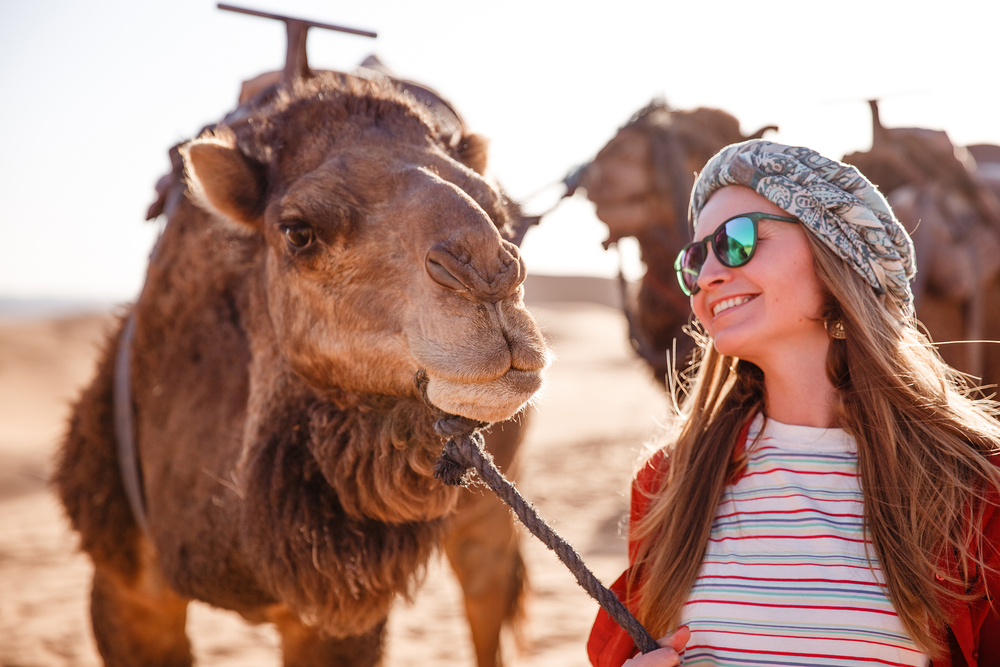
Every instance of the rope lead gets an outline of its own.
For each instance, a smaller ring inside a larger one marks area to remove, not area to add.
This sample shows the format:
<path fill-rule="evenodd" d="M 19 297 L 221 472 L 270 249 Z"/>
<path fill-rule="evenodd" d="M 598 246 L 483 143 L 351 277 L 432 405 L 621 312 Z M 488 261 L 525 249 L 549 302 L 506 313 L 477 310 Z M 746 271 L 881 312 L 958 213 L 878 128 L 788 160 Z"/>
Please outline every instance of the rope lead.
<path fill-rule="evenodd" d="M 659 648 L 655 640 L 635 618 L 613 592 L 606 588 L 587 567 L 575 549 L 552 529 L 495 466 L 492 456 L 485 450 L 483 437 L 479 430 L 488 424 L 458 416 L 448 415 L 435 423 L 435 430 L 443 437 L 448 439 L 433 471 L 435 477 L 447 485 L 468 486 L 477 472 L 482 481 L 513 510 L 523 525 L 549 549 L 553 551 L 575 577 L 578 583 L 629 635 L 644 654 Z M 415 383 L 429 406 L 426 393 L 427 381 L 426 373 L 422 370 L 416 374 Z"/>

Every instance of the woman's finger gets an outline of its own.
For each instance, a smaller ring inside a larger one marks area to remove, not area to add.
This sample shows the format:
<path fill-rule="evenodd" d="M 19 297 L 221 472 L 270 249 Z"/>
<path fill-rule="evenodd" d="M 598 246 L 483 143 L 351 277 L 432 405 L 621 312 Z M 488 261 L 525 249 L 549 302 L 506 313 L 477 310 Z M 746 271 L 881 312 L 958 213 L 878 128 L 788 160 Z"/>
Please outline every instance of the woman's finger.
<path fill-rule="evenodd" d="M 648 653 L 639 655 L 626 661 L 622 667 L 676 667 L 681 664 L 679 655 L 673 648 L 666 647 L 652 651 Z"/>
<path fill-rule="evenodd" d="M 646 654 L 637 656 L 625 662 L 622 667 L 675 667 L 681 664 L 679 654 L 685 647 L 690 638 L 690 631 L 687 626 L 682 626 L 673 633 L 660 639 L 657 643 L 661 648 Z"/>

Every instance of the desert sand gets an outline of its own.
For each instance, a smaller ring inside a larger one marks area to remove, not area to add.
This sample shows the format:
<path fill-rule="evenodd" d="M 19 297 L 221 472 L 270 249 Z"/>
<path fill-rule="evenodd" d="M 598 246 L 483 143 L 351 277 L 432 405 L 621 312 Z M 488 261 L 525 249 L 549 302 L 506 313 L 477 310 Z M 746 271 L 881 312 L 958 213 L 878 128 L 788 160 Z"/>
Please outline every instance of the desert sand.
<path fill-rule="evenodd" d="M 46 482 L 71 401 L 90 378 L 98 349 L 115 315 L 101 313 L 60 318 L 0 322 L 0 667 L 87 667 L 101 664 L 90 632 L 88 604 L 91 566 Z M 614 580 L 625 566 L 625 542 L 620 528 L 627 512 L 629 478 L 642 449 L 655 438 L 667 409 L 664 395 L 627 344 L 624 319 L 615 307 L 611 283 L 559 279 L 529 283 L 529 306 L 543 327 L 556 356 L 542 397 L 533 410 L 527 440 L 521 454 L 517 486 L 549 523 L 575 546 L 592 570 L 607 584 Z M 585 640 L 597 607 L 552 553 L 526 532 L 521 534 L 532 584 L 521 641 L 505 637 L 507 665 L 556 667 L 586 665 Z M 387 667 L 426 665 L 469 666 L 475 664 L 458 586 L 444 560 L 434 559 L 413 604 L 400 600 L 389 619 Z M 275 666 L 281 664 L 278 636 L 269 626 L 251 626 L 235 614 L 195 602 L 190 607 L 188 626 L 198 666 Z"/>

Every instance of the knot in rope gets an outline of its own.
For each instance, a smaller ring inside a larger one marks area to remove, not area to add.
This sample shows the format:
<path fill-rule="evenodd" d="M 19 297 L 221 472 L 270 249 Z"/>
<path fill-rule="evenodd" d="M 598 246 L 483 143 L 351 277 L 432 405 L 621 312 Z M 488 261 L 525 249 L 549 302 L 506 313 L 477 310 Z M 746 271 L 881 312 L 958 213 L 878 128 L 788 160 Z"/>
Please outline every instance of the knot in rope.
<path fill-rule="evenodd" d="M 477 430 L 471 433 L 466 432 L 448 439 L 433 469 L 433 476 L 445 484 L 451 486 L 469 486 L 473 481 L 476 464 L 476 453 L 488 456 L 483 448 L 484 443 L 482 436 Z M 439 425 L 449 420 L 440 420 L 435 425 L 435 430 L 444 435 Z"/>

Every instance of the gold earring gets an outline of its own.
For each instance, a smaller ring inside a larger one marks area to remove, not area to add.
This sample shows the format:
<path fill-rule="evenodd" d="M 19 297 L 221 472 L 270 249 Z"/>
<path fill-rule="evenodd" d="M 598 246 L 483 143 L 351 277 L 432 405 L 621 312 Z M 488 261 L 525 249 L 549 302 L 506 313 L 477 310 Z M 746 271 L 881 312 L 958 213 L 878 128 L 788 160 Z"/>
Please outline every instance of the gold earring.
<path fill-rule="evenodd" d="M 824 325 L 828 332 L 831 338 L 842 340 L 846 339 L 846 333 L 844 325 L 842 321 L 838 319 L 839 320 L 824 321 Z"/>

